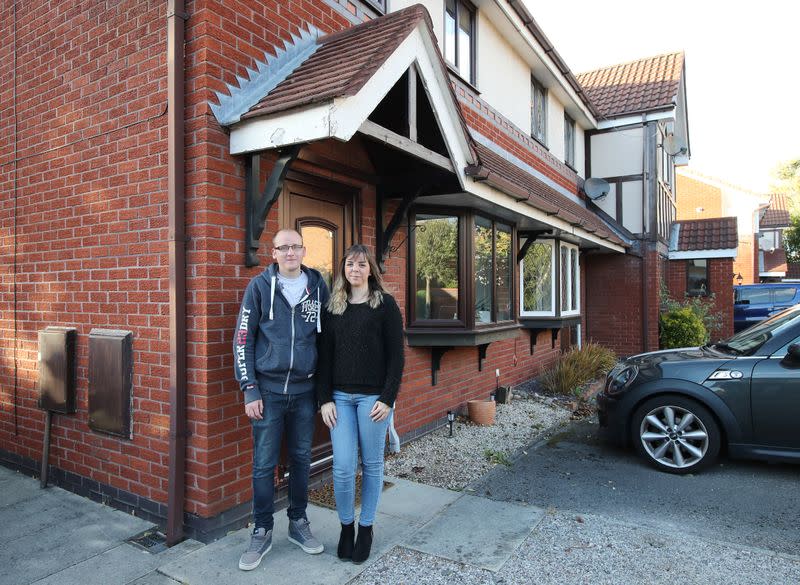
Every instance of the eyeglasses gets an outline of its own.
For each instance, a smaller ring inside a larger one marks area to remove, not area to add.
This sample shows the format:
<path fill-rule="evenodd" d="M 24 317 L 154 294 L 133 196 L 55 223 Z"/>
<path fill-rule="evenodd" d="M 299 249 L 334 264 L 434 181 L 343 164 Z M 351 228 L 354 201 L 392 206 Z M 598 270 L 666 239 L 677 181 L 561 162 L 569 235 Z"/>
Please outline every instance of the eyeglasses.
<path fill-rule="evenodd" d="M 282 254 L 286 254 L 290 250 L 294 251 L 295 253 L 299 253 L 305 247 L 301 244 L 296 244 L 292 245 L 280 245 L 273 248 Z"/>

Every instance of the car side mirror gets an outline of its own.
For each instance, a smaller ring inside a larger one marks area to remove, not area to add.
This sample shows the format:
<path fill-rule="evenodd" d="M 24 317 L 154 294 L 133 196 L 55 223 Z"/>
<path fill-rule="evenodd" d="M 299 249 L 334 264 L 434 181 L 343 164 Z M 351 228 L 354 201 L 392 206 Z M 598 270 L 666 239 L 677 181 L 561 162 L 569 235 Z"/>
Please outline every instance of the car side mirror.
<path fill-rule="evenodd" d="M 788 351 L 786 355 L 782 360 L 782 363 L 790 367 L 800 367 L 800 344 L 792 344 L 788 346 Z"/>

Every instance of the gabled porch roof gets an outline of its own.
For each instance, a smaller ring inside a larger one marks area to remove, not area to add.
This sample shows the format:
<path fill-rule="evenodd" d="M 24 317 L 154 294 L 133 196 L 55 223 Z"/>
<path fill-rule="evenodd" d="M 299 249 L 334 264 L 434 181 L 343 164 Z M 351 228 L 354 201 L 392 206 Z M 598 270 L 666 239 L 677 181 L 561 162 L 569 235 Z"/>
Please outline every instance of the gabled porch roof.
<path fill-rule="evenodd" d="M 454 175 L 463 191 L 480 200 L 487 197 L 486 183 L 499 192 L 491 198 L 491 205 L 499 204 L 509 212 L 543 225 L 567 231 L 579 239 L 619 252 L 624 251 L 623 242 L 604 227 L 602 221 L 587 209 L 476 143 L 470 134 L 463 114 L 454 94 L 448 71 L 437 45 L 427 10 L 419 4 L 330 35 L 321 36 L 318 30 L 304 31 L 279 55 L 261 63 L 226 94 L 218 94 L 220 105 L 211 105 L 219 123 L 230 128 L 230 152 L 235 155 L 260 152 L 332 138 L 347 142 L 358 132 L 400 149 Z M 430 106 L 446 148 L 446 157 L 419 146 L 410 136 L 401 136 L 377 125 L 369 118 L 391 90 L 411 69 L 419 79 Z"/>

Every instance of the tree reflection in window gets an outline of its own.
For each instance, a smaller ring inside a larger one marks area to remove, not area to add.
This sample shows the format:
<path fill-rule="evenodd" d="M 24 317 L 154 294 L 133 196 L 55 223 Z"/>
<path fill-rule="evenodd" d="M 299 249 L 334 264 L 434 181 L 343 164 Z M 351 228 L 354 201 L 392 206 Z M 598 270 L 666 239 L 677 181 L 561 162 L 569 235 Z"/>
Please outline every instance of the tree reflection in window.
<path fill-rule="evenodd" d="M 475 217 L 474 232 L 474 261 L 475 283 L 475 317 L 476 323 L 492 323 L 493 282 L 492 267 L 493 240 L 492 233 L 492 222 L 482 217 Z"/>
<path fill-rule="evenodd" d="M 512 227 L 497 223 L 496 228 L 495 256 L 496 260 L 496 321 L 512 320 L 512 301 L 513 297 L 512 278 Z"/>
<path fill-rule="evenodd" d="M 522 312 L 540 312 L 553 313 L 552 279 L 553 259 L 553 247 L 551 243 L 543 243 L 535 242 L 528 249 L 522 264 Z"/>
<path fill-rule="evenodd" d="M 416 280 L 415 295 L 417 319 L 445 319 L 454 320 L 458 319 L 458 218 L 453 216 L 417 215 L 415 239 L 415 260 Z"/>

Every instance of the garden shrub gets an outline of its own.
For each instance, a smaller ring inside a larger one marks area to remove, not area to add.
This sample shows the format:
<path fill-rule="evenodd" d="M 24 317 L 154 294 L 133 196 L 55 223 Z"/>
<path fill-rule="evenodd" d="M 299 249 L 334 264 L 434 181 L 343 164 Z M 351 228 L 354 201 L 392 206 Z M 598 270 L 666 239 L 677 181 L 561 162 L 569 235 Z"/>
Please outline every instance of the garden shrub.
<path fill-rule="evenodd" d="M 703 345 L 707 341 L 708 333 L 702 319 L 689 307 L 682 307 L 661 314 L 659 320 L 659 329 L 660 345 L 664 349 Z"/>
<path fill-rule="evenodd" d="M 617 359 L 613 351 L 595 343 L 587 343 L 580 349 L 574 347 L 560 357 L 554 366 L 543 372 L 539 378 L 539 384 L 543 391 L 550 394 L 564 395 L 573 393 L 592 380 L 605 375 L 615 364 Z"/>

